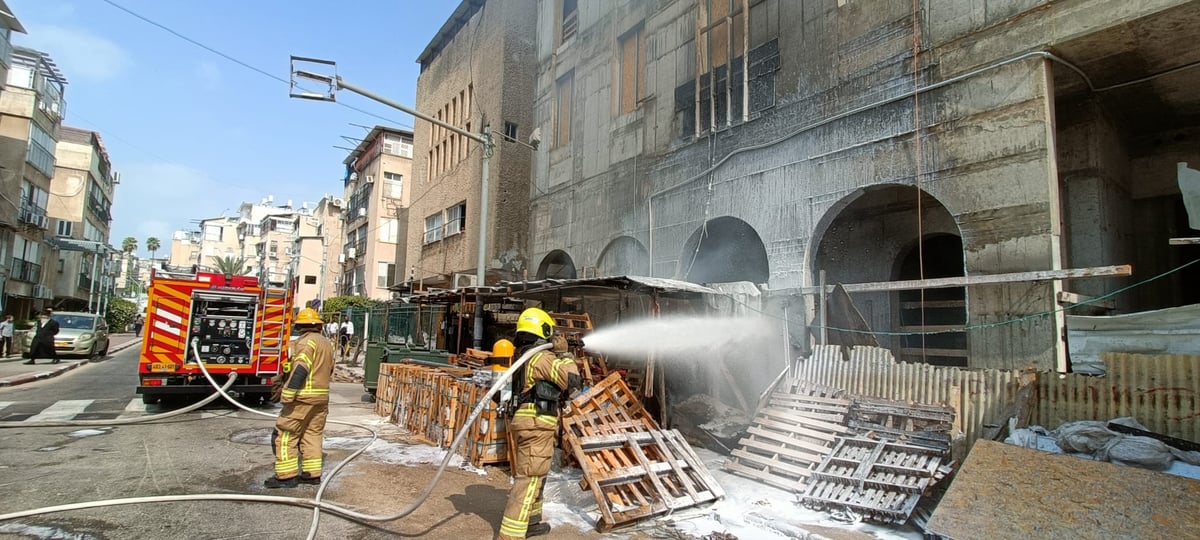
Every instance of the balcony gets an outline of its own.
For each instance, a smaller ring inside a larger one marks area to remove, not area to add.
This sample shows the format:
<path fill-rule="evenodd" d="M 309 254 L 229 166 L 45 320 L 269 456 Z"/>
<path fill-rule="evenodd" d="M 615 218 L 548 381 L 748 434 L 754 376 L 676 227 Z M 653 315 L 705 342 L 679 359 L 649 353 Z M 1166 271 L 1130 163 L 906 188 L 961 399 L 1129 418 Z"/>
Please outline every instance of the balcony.
<path fill-rule="evenodd" d="M 95 282 L 88 276 L 80 274 L 78 281 L 78 289 L 82 291 L 92 291 L 92 287 L 93 283 L 100 284 Z"/>
<path fill-rule="evenodd" d="M 55 170 L 55 155 L 37 142 L 30 139 L 27 149 L 26 161 L 35 168 L 49 178 L 53 178 Z"/>
<path fill-rule="evenodd" d="M 8 38 L 0 37 L 0 64 L 7 68 L 11 66 L 13 46 Z"/>
<path fill-rule="evenodd" d="M 42 276 L 42 265 L 20 259 L 14 257 L 12 261 L 12 267 L 10 275 L 10 279 L 37 284 L 41 282 Z"/>
<path fill-rule="evenodd" d="M 48 229 L 48 220 L 45 209 L 26 203 L 21 205 L 18 211 L 18 222 L 31 224 L 37 227 L 44 229 Z"/>

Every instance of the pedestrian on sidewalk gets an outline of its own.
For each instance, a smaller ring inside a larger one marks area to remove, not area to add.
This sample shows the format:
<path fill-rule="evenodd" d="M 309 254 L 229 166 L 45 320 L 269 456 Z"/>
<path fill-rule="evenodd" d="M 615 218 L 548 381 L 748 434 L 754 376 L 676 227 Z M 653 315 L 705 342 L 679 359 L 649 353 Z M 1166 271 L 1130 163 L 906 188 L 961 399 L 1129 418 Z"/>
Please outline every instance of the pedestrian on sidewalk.
<path fill-rule="evenodd" d="M 0 358 L 3 358 L 13 353 L 13 340 L 14 324 L 12 315 L 6 315 L 4 319 L 0 324 Z"/>
<path fill-rule="evenodd" d="M 52 318 L 52 308 L 46 308 L 41 315 L 37 324 L 35 336 L 32 341 L 28 360 L 22 364 L 30 365 L 35 364 L 37 359 L 42 358 L 51 359 L 53 364 L 60 363 L 54 344 L 54 336 L 59 333 L 59 323 Z"/>
<path fill-rule="evenodd" d="M 134 325 L 134 332 L 135 336 L 140 336 L 144 325 L 144 315 L 139 314 L 135 320 Z"/>

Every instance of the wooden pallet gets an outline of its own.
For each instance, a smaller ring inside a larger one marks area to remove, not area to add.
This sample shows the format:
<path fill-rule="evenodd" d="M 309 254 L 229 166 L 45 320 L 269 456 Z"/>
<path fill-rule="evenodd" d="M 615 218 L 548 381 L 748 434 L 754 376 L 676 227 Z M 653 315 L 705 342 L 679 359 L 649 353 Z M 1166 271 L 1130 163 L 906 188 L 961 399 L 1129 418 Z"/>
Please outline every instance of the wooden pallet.
<path fill-rule="evenodd" d="M 585 476 L 580 487 L 593 493 L 601 513 L 597 528 L 603 532 L 651 516 L 715 500 L 725 496 L 723 491 L 678 431 L 661 429 L 622 378 L 614 372 L 568 404 L 563 417 L 563 447 L 578 463 Z"/>
<path fill-rule="evenodd" d="M 581 374 L 586 384 L 591 385 L 607 376 L 609 372 L 606 358 L 600 354 L 584 350 L 579 344 L 583 342 L 583 338 L 594 330 L 589 314 L 550 313 L 556 324 L 555 332 L 565 337 L 572 346 L 568 350 L 578 359 L 583 360 Z"/>
<path fill-rule="evenodd" d="M 854 432 L 862 434 L 871 433 L 876 437 L 925 446 L 935 449 L 948 451 L 950 447 L 955 413 L 953 408 L 937 405 L 909 403 L 859 396 L 855 396 L 851 407 L 848 424 Z"/>
<path fill-rule="evenodd" d="M 848 508 L 873 521 L 901 524 L 908 520 L 925 490 L 932 484 L 941 467 L 946 454 L 927 447 L 858 437 L 839 437 L 836 448 L 811 475 L 810 483 L 803 497 L 803 503 L 813 509 Z"/>
<path fill-rule="evenodd" d="M 766 406 L 757 413 L 754 423 L 724 466 L 725 470 L 795 493 L 804 493 L 806 482 L 814 470 L 832 450 L 838 436 L 850 434 L 844 424 L 851 402 L 841 396 L 841 390 L 816 385 L 791 383 L 786 385 L 772 394 Z"/>

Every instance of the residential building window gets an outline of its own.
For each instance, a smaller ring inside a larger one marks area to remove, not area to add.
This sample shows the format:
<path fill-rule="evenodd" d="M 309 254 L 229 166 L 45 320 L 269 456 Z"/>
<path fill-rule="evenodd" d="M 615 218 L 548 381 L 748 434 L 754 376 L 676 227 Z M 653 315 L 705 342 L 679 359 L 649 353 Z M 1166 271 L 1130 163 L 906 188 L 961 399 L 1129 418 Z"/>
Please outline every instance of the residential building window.
<path fill-rule="evenodd" d="M 402 199 L 403 191 L 403 175 L 389 172 L 384 172 L 384 196 L 393 199 Z"/>
<path fill-rule="evenodd" d="M 57 228 L 56 235 L 62 237 L 68 237 L 72 236 L 73 222 L 64 220 L 57 220 Z"/>
<path fill-rule="evenodd" d="M 396 267 L 395 263 L 383 262 L 377 263 L 376 286 L 380 288 L 385 288 L 389 286 L 394 282 Z"/>
<path fill-rule="evenodd" d="M 26 161 L 48 177 L 54 177 L 55 159 L 53 151 L 56 147 L 56 141 L 35 122 L 30 122 L 30 138 L 27 150 Z"/>
<path fill-rule="evenodd" d="M 425 223 L 424 244 L 428 244 L 439 241 L 443 238 L 443 215 L 440 211 L 425 218 Z"/>
<path fill-rule="evenodd" d="M 31 66 L 20 65 L 11 67 L 8 73 L 7 84 L 10 86 L 14 86 L 29 89 L 33 88 L 35 69 Z"/>
<path fill-rule="evenodd" d="M 220 225 L 206 224 L 204 227 L 204 241 L 222 242 L 223 238 L 223 234 L 224 228 Z"/>
<path fill-rule="evenodd" d="M 632 112 L 645 96 L 645 40 L 643 27 L 640 26 L 620 38 L 620 48 L 618 109 L 621 114 Z"/>
<path fill-rule="evenodd" d="M 446 210 L 445 225 L 445 236 L 448 237 L 463 232 L 465 228 L 465 201 Z"/>
<path fill-rule="evenodd" d="M 518 125 L 512 122 L 505 121 L 504 124 L 504 132 L 503 136 L 504 140 L 509 142 L 513 142 L 517 141 L 518 137 Z"/>
<path fill-rule="evenodd" d="M 573 71 L 559 78 L 556 84 L 555 103 L 556 116 L 555 131 L 555 145 L 561 147 L 569 144 L 571 135 L 572 98 L 573 88 Z"/>
<path fill-rule="evenodd" d="M 28 181 L 23 180 L 21 184 L 21 193 L 18 212 L 18 221 L 25 223 L 32 223 L 44 228 L 48 226 L 45 221 L 49 195 L 47 191 L 35 186 Z"/>
<path fill-rule="evenodd" d="M 412 159 L 412 154 L 413 146 L 411 138 L 404 137 L 400 135 L 390 134 L 385 134 L 382 152 Z"/>
<path fill-rule="evenodd" d="M 313 275 L 304 275 L 303 280 L 304 284 L 312 285 L 317 283 L 317 276 Z"/>
<path fill-rule="evenodd" d="M 578 29 L 578 0 L 560 0 L 560 11 L 561 15 L 560 24 L 560 36 L 559 43 L 565 42 L 574 36 Z"/>
<path fill-rule="evenodd" d="M 384 218 L 381 222 L 378 228 L 379 234 L 379 241 L 390 243 L 397 243 L 398 241 L 399 220 L 394 218 Z"/>
<path fill-rule="evenodd" d="M 64 271 L 65 264 L 65 260 L 61 258 L 59 258 L 57 262 L 57 273 L 63 273 Z M 82 269 L 81 267 L 81 273 L 83 273 Z"/>
<path fill-rule="evenodd" d="M 83 223 L 83 238 L 86 240 L 98 242 L 104 242 L 104 234 L 100 229 L 85 219 Z"/>

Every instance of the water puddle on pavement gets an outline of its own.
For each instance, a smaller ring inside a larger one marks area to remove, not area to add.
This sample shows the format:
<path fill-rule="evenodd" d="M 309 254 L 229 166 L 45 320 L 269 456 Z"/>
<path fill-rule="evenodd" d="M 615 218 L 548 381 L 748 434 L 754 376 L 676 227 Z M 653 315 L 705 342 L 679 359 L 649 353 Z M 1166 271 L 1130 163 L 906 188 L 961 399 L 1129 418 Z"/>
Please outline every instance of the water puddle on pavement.
<path fill-rule="evenodd" d="M 75 533 L 54 527 L 27 525 L 19 523 L 8 523 L 6 524 L 0 524 L 0 534 L 14 534 L 18 536 L 44 539 L 67 540 L 98 540 L 102 537 L 84 533 Z"/>

